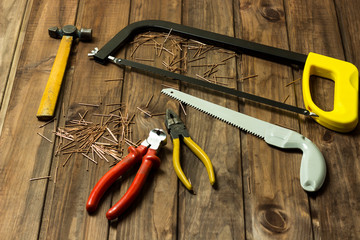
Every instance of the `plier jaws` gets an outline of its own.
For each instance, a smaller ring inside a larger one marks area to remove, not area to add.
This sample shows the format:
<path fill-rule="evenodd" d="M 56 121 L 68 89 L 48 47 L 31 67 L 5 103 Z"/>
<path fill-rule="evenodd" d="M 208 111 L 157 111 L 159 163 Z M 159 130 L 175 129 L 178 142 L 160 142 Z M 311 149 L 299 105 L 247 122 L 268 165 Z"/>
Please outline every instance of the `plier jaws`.
<path fill-rule="evenodd" d="M 172 139 L 173 145 L 173 163 L 174 169 L 177 175 L 180 180 L 189 191 L 193 190 L 192 186 L 190 182 L 185 175 L 181 167 L 180 160 L 180 141 L 182 140 L 190 149 L 204 164 L 208 174 L 210 183 L 212 186 L 215 182 L 215 176 L 213 168 L 211 161 L 208 156 L 191 138 L 184 124 L 179 117 L 179 116 L 169 109 L 166 109 L 166 115 L 165 124 Z"/>
<path fill-rule="evenodd" d="M 155 129 L 151 130 L 147 139 L 143 141 L 141 145 L 136 148 L 131 145 L 128 149 L 129 154 L 118 163 L 103 176 L 97 183 L 90 193 L 86 206 L 87 211 L 90 213 L 96 210 L 101 198 L 109 187 L 134 164 L 141 162 L 140 167 L 132 183 L 127 191 L 124 195 L 114 206 L 110 208 L 106 214 L 106 217 L 110 220 L 117 218 L 128 208 L 138 195 L 144 184 L 151 168 L 158 168 L 160 164 L 160 160 L 158 156 L 156 156 L 157 150 L 162 146 L 166 144 L 166 132 L 161 129 Z"/>

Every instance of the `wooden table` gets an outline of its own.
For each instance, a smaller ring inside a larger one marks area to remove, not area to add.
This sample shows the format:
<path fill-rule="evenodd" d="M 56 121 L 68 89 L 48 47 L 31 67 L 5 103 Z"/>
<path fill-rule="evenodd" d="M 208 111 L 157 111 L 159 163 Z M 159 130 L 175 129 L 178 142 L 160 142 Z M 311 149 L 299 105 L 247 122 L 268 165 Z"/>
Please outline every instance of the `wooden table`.
<path fill-rule="evenodd" d="M 360 68 L 360 39 L 359 2 L 350 0 L 231 1 L 227 0 L 178 1 L 112 0 L 65 1 L 5 0 L 1 6 L 0 51 L 1 56 L 0 87 L 1 110 L 0 121 L 0 235 L 2 239 L 243 239 L 355 239 L 360 237 L 360 201 L 359 126 L 352 133 L 342 134 L 324 128 L 311 119 L 249 102 L 174 81 L 154 77 L 129 69 L 124 70 L 114 65 L 101 65 L 89 60 L 86 54 L 95 47 L 101 47 L 123 28 L 129 24 L 140 20 L 155 19 L 165 20 L 306 54 L 311 51 L 351 62 Z M 86 121 L 101 122 L 96 115 L 111 111 L 114 103 L 125 103 L 129 113 L 135 113 L 132 129 L 134 139 L 144 139 L 151 128 L 164 128 L 164 116 L 147 116 L 136 108 L 142 108 L 153 95 L 147 110 L 153 113 L 161 113 L 170 108 L 178 112 L 184 121 L 193 139 L 202 147 L 212 160 L 216 174 L 216 188 L 210 186 L 205 168 L 188 148 L 181 148 L 181 159 L 185 173 L 191 179 L 196 195 L 190 194 L 178 180 L 172 165 L 172 144 L 170 139 L 159 155 L 162 161 L 160 169 L 152 172 L 140 196 L 130 209 L 117 220 L 110 222 L 105 217 L 106 212 L 126 191 L 133 179 L 136 169 L 132 170 L 113 186 L 104 197 L 97 212 L 89 216 L 85 208 L 88 195 L 96 182 L 109 168 L 110 164 L 99 160 L 97 166 L 78 153 L 64 166 L 67 155 L 56 153 L 59 141 L 52 132 L 87 111 Z M 185 116 L 177 102 L 159 94 L 165 84 L 179 88 L 183 91 L 241 112 L 297 131 L 312 140 L 319 148 L 325 157 L 328 169 L 326 180 L 321 190 L 315 193 L 306 193 L 299 184 L 300 152 L 282 150 L 271 147 L 260 139 L 188 107 Z M 300 80 L 286 87 L 288 83 L 301 77 L 301 70 L 244 55 L 228 59 L 221 72 L 232 79 L 222 79 L 229 86 L 289 104 L 303 106 Z M 56 114 L 57 121 L 42 127 L 35 115 L 60 42 L 48 36 L 47 29 L 52 26 L 63 26 L 68 24 L 93 28 L 93 42 L 75 44 L 72 50 Z M 332 109 L 333 85 L 325 80 L 314 83 L 315 98 L 323 108 Z M 154 48 L 146 47 L 136 50 L 136 56 L 131 56 L 134 45 L 123 48 L 118 55 L 127 58 L 154 58 Z M 201 64 L 219 63 L 225 55 L 218 50 L 202 59 Z M 186 74 L 194 76 L 205 70 L 190 66 Z M 84 106 L 78 103 L 98 103 L 99 107 Z M 163 67 L 160 59 L 153 62 L 145 63 Z M 51 177 L 33 181 L 29 179 L 44 176 Z M 37 134 L 48 136 L 52 144 Z M 252 75 L 258 75 L 250 79 L 242 79 Z"/>

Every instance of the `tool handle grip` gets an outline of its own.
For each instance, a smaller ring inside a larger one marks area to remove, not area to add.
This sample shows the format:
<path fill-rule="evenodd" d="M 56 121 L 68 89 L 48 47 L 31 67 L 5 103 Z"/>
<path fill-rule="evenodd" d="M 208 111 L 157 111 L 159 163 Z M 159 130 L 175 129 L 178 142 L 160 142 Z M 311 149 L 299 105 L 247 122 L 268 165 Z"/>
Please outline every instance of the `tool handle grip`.
<path fill-rule="evenodd" d="M 73 37 L 71 36 L 63 36 L 55 58 L 44 92 L 36 115 L 39 120 L 44 121 L 50 120 L 54 117 L 55 109 L 57 101 L 60 91 L 67 63 L 71 48 Z"/>
<path fill-rule="evenodd" d="M 215 175 L 211 161 L 207 154 L 190 138 L 192 137 L 184 137 L 183 139 L 185 144 L 186 144 L 203 163 L 208 173 L 209 179 L 211 185 L 214 185 L 215 181 Z"/>
<path fill-rule="evenodd" d="M 121 199 L 111 208 L 110 208 L 106 214 L 106 217 L 110 220 L 117 218 L 120 215 L 127 209 L 139 194 L 141 190 L 144 185 L 148 175 L 152 167 L 158 167 L 160 163 L 160 159 L 156 155 L 156 150 L 150 148 L 147 153 L 143 158 L 142 163 L 132 183 L 127 191 Z"/>
<path fill-rule="evenodd" d="M 308 139 L 302 135 L 296 132 L 277 126 L 272 127 L 266 132 L 265 141 L 269 144 L 282 148 L 296 148 L 302 150 L 303 154 L 300 167 L 300 183 L 303 189 L 307 191 L 312 192 L 319 190 L 323 183 L 325 179 L 326 175 L 326 165 L 325 160 L 322 154 L 315 144 Z"/>
<path fill-rule="evenodd" d="M 318 117 L 314 117 L 315 121 L 324 126 L 335 131 L 342 132 L 348 132 L 354 129 L 358 122 L 358 98 L 359 78 L 358 69 L 351 63 L 329 57 L 314 53 L 309 53 L 308 57 L 305 64 L 302 81 L 303 89 L 303 98 L 306 109 L 318 115 Z M 329 79 L 334 81 L 334 106 L 332 111 L 325 111 L 319 108 L 312 100 L 310 89 L 310 77 L 313 75 Z"/>
<path fill-rule="evenodd" d="M 325 160 L 322 154 L 315 144 L 307 138 L 299 134 L 295 138 L 300 139 L 294 142 L 296 147 L 302 150 L 303 154 L 301 162 L 300 171 L 300 183 L 304 190 L 311 192 L 319 190 L 325 180 L 326 174 L 326 165 Z"/>
<path fill-rule="evenodd" d="M 130 146 L 128 149 L 129 154 L 124 158 L 110 170 L 100 179 L 92 190 L 89 196 L 86 206 L 87 211 L 91 213 L 96 210 L 98 205 L 101 198 L 109 187 L 123 174 L 132 166 L 136 163 L 141 161 L 142 157 L 147 152 L 147 147 L 141 145 L 137 148 Z"/>
<path fill-rule="evenodd" d="M 192 190 L 192 186 L 190 182 L 187 178 L 181 167 L 180 160 L 180 139 L 178 138 L 174 138 L 173 141 L 173 164 L 174 170 L 177 175 L 179 179 L 190 192 Z"/>

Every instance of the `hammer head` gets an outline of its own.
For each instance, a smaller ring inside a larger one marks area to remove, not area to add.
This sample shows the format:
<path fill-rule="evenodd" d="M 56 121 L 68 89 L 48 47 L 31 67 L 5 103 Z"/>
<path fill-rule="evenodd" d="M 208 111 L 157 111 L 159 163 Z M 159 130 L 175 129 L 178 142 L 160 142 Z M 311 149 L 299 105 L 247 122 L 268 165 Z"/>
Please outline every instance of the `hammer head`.
<path fill-rule="evenodd" d="M 68 36 L 73 36 L 75 40 L 75 38 L 79 38 L 80 41 L 91 41 L 92 39 L 92 29 L 88 29 L 82 28 L 79 30 L 73 25 L 67 25 L 60 29 L 57 27 L 50 27 L 48 30 L 50 37 L 55 38 L 63 38 L 61 37 L 65 35 Z"/>

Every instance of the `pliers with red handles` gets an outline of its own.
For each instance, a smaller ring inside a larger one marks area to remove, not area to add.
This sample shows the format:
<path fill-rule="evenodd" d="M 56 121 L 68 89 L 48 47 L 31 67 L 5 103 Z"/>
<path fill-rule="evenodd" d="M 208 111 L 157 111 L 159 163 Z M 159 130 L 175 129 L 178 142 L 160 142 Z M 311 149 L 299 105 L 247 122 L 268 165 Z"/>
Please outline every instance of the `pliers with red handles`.
<path fill-rule="evenodd" d="M 160 159 L 156 155 L 157 151 L 162 146 L 166 144 L 166 134 L 164 130 L 160 129 L 151 130 L 147 139 L 143 141 L 141 145 L 136 148 L 131 146 L 128 149 L 129 154 L 104 175 L 97 183 L 91 192 L 86 205 L 86 209 L 90 213 L 95 211 L 99 203 L 101 198 L 107 189 L 122 175 L 133 165 L 141 161 L 142 161 L 141 165 L 130 187 L 124 195 L 114 206 L 110 208 L 106 214 L 106 217 L 110 220 L 117 218 L 128 208 L 140 192 L 152 167 L 158 168 L 160 164 Z"/>

